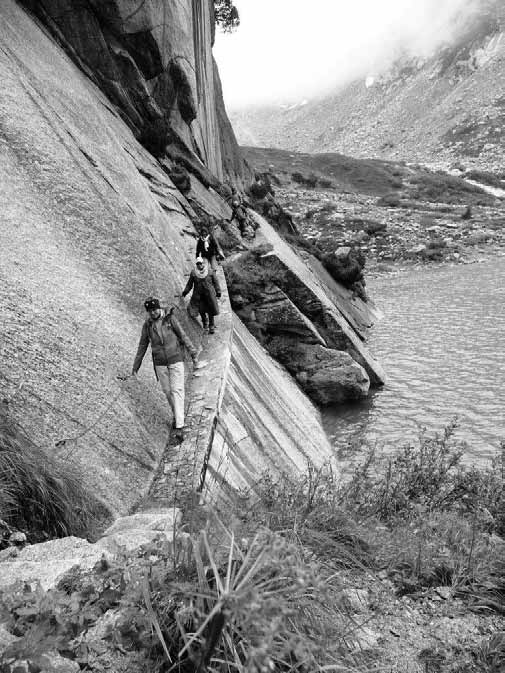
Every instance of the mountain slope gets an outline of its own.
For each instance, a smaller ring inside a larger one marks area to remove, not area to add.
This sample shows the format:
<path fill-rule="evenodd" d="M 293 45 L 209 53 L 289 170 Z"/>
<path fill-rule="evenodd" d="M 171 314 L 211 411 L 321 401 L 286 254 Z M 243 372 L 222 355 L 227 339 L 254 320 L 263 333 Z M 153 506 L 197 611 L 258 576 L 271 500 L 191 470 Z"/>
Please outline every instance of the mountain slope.
<path fill-rule="evenodd" d="M 275 107 L 234 111 L 230 116 L 240 144 L 277 147 L 308 152 L 339 152 L 361 157 L 375 157 L 447 163 L 456 158 L 481 167 L 500 168 L 504 157 L 505 119 L 505 5 L 495 0 L 471 20 L 455 43 L 440 50 L 429 59 L 400 58 L 387 72 L 352 83 L 331 95 L 287 108 Z"/>

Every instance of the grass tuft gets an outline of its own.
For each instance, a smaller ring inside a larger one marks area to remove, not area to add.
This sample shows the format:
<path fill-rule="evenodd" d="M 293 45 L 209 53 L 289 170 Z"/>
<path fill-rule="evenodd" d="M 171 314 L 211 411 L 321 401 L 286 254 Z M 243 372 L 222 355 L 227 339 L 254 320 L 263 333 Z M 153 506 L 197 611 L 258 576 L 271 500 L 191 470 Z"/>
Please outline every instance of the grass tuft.
<path fill-rule="evenodd" d="M 0 518 L 14 528 L 27 531 L 32 542 L 50 537 L 62 537 L 68 535 L 78 535 L 85 536 L 98 518 L 105 515 L 104 508 L 100 505 L 83 489 L 79 475 L 69 466 L 63 466 L 50 457 L 28 437 L 26 433 L 2 411 L 0 417 Z"/>

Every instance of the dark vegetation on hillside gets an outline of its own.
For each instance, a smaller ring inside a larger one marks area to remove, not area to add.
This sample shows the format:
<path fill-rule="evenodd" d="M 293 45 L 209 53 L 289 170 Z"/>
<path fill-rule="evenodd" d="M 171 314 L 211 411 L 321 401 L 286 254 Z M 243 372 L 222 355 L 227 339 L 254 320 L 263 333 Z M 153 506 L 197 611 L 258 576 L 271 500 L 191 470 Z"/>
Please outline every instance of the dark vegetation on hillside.
<path fill-rule="evenodd" d="M 358 295 L 366 301 L 366 294 L 364 290 L 364 270 L 366 262 L 365 256 L 358 246 L 350 249 L 349 254 L 344 257 L 338 257 L 335 250 L 331 250 L 332 245 L 335 247 L 333 240 L 323 240 L 316 241 L 312 239 L 308 239 L 300 235 L 286 235 L 285 238 L 293 247 L 306 251 L 318 259 L 334 280 L 340 283 L 346 288 L 355 290 Z"/>
<path fill-rule="evenodd" d="M 403 162 L 397 162 L 374 159 L 358 159 L 335 153 L 312 154 L 298 153 L 271 148 L 242 147 L 246 160 L 260 170 L 269 172 L 277 178 L 283 186 L 292 185 L 308 189 L 326 189 L 343 193 L 354 192 L 359 194 L 382 197 L 380 204 L 392 207 L 409 207 L 417 201 L 465 205 L 469 204 L 484 205 L 494 203 L 494 197 L 488 194 L 481 188 L 443 171 L 431 171 L 419 165 L 408 165 Z M 490 184 L 488 177 L 483 184 Z"/>
<path fill-rule="evenodd" d="M 233 305 L 233 296 L 240 296 L 247 303 L 260 303 L 264 298 L 265 289 L 270 283 L 283 288 L 283 279 L 279 277 L 278 272 L 262 264 L 261 257 L 269 251 L 268 247 L 260 247 L 242 254 L 239 265 L 232 264 L 224 266 L 227 284 L 229 289 L 233 308 L 237 309 L 242 307 Z M 366 301 L 364 276 L 365 258 L 362 252 L 357 248 L 350 251 L 349 255 L 344 258 L 338 258 L 334 252 L 326 252 L 324 243 L 320 244 L 297 235 L 285 235 L 285 239 L 296 249 L 301 249 L 315 256 L 322 264 L 335 281 L 354 291 Z"/>
<path fill-rule="evenodd" d="M 320 187 L 326 188 L 358 190 L 365 194 L 381 195 L 400 185 L 398 173 L 398 166 L 392 163 L 374 159 L 366 160 L 360 160 L 334 153 L 314 154 L 297 153 L 273 148 L 242 147 L 246 160 L 258 170 L 268 171 L 270 166 L 274 166 L 273 171 L 281 180 L 285 184 L 288 180 L 310 188 Z"/>
<path fill-rule="evenodd" d="M 497 174 L 487 171 L 474 169 L 466 172 L 464 177 L 489 186 L 502 189 L 505 189 L 505 172 Z"/>
<path fill-rule="evenodd" d="M 44 656 L 55 651 L 89 671 L 118 670 L 248 672 L 253 671 L 306 672 L 329 670 L 356 673 L 371 670 L 399 670 L 387 644 L 367 650 L 358 646 L 361 629 L 349 611 L 348 586 L 360 586 L 374 603 L 365 624 L 374 616 L 383 624 L 398 607 L 398 597 L 410 596 L 406 628 L 414 632 L 417 600 L 422 605 L 445 589 L 446 609 L 489 614 L 505 614 L 505 561 L 502 537 L 505 533 L 505 445 L 490 468 L 479 470 L 462 466 L 460 448 L 453 442 L 454 423 L 438 436 L 421 435 L 418 444 L 405 446 L 392 456 L 381 458 L 373 450 L 356 467 L 348 483 L 339 482 L 330 468 L 311 469 L 300 478 L 262 476 L 252 492 L 237 494 L 213 511 L 198 509 L 186 512 L 187 535 L 168 541 L 161 538 L 143 548 L 138 555 L 125 555 L 110 563 L 101 561 L 92 572 L 70 572 L 53 591 L 19 585 L 1 593 L 5 626 L 20 638 L 5 653 L 4 662 L 29 659 L 32 671 L 44 670 Z M 505 640 L 498 632 L 488 637 L 475 634 L 456 643 L 444 640 L 436 651 L 413 646 L 419 661 L 438 655 L 437 673 L 497 673 L 505 660 Z"/>

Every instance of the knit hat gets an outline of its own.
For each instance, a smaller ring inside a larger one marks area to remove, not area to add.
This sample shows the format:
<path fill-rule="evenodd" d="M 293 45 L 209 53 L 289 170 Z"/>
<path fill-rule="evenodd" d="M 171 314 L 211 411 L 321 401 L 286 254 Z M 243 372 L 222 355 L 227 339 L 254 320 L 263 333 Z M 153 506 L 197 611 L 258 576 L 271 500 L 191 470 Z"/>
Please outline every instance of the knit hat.
<path fill-rule="evenodd" d="M 144 304 L 146 311 L 157 310 L 155 309 L 160 309 L 160 303 L 158 299 L 153 297 L 149 297 L 145 300 Z"/>

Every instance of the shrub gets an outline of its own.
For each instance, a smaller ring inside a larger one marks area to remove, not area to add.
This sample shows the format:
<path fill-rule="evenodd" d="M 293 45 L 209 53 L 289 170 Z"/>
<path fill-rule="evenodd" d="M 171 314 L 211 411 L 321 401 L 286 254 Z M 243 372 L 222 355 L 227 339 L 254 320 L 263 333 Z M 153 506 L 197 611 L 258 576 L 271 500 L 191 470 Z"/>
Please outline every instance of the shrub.
<path fill-rule="evenodd" d="M 13 527 L 28 531 L 32 540 L 71 535 L 86 535 L 97 519 L 105 516 L 105 509 L 95 501 L 83 488 L 80 476 L 69 466 L 62 466 L 49 456 L 26 435 L 19 426 L 10 420 L 5 413 L 0 413 L 0 517 Z"/>
<path fill-rule="evenodd" d="M 319 186 L 325 189 L 333 189 L 334 185 L 332 181 L 328 179 L 323 178 L 319 178 L 318 180 Z"/>
<path fill-rule="evenodd" d="M 338 481 L 330 468 L 310 469 L 305 476 L 294 480 L 284 476 L 274 481 L 265 474 L 255 487 L 253 504 L 249 513 L 251 519 L 289 536 L 295 534 L 301 542 L 320 557 L 329 559 L 338 566 L 350 568 L 370 567 L 386 569 L 399 594 L 410 594 L 434 586 L 448 586 L 475 609 L 505 611 L 505 541 L 490 545 L 490 534 L 503 535 L 505 524 L 505 442 L 489 469 L 468 468 L 461 464 L 463 448 L 452 440 L 456 426 L 453 422 L 439 435 L 432 436 L 422 433 L 417 446 L 406 446 L 391 456 L 380 458 L 372 451 L 357 465 L 351 478 L 345 483 Z"/>
<path fill-rule="evenodd" d="M 256 181 L 250 185 L 248 192 L 254 199 L 260 200 L 266 198 L 267 194 L 271 193 L 271 189 L 269 185 L 264 182 Z"/>
<path fill-rule="evenodd" d="M 398 454 L 381 459 L 372 452 L 357 466 L 348 484 L 341 481 L 330 467 L 310 468 L 300 477 L 262 475 L 253 489 L 226 502 L 226 515 L 233 527 L 208 514 L 200 534 L 182 534 L 169 541 L 160 537 L 133 555 L 125 555 L 109 563 L 103 560 L 91 571 L 72 571 L 50 592 L 22 583 L 0 594 L 3 626 L 19 638 L 3 652 L 2 663 L 8 667 L 23 659 L 31 670 L 49 670 L 47 654 L 55 651 L 87 670 L 213 671 L 217 673 L 273 670 L 287 673 L 334 670 L 349 673 L 381 667 L 381 651 L 373 651 L 374 663 L 368 667 L 350 650 L 349 641 L 357 628 L 355 616 L 346 611 L 348 579 L 357 588 L 373 581 L 372 570 L 385 569 L 398 594 L 422 594 L 427 588 L 444 586 L 476 611 L 505 612 L 505 562 L 502 543 L 492 547 L 489 535 L 497 531 L 498 514 L 504 515 L 505 442 L 489 470 L 462 467 L 461 448 L 453 441 L 454 423 L 441 436 L 420 435 L 419 446 L 402 448 Z M 502 632 L 498 632 L 467 651 L 476 667 L 467 671 L 501 671 L 505 650 Z M 430 602 L 421 607 L 422 614 L 434 609 Z M 381 586 L 376 601 L 389 591 Z M 426 649 L 422 653 L 423 660 L 434 654 Z"/>
<path fill-rule="evenodd" d="M 270 249 L 268 246 L 259 247 L 240 256 L 240 259 L 223 266 L 228 287 L 230 292 L 230 296 L 239 295 L 243 297 L 246 303 L 250 303 L 260 301 L 263 297 L 264 290 L 267 285 L 278 280 L 277 275 L 274 271 L 261 265 L 259 261 L 259 257 Z"/>
<path fill-rule="evenodd" d="M 291 175 L 292 180 L 297 183 L 301 185 L 305 186 L 309 188 L 316 188 L 318 179 L 316 175 L 312 174 L 306 177 L 299 172 L 293 172 Z"/>
<path fill-rule="evenodd" d="M 363 281 L 363 271 L 365 264 L 365 257 L 361 250 L 354 247 L 346 258 L 339 258 L 333 253 L 324 254 L 321 259 L 322 263 L 333 279 L 342 284 L 346 287 L 350 288 L 355 284 Z"/>
<path fill-rule="evenodd" d="M 281 532 L 289 538 L 295 534 L 302 544 L 322 558 L 331 558 L 335 566 L 350 568 L 369 566 L 372 562 L 369 546 L 352 512 L 341 503 L 341 486 L 333 469 L 329 465 L 318 468 L 309 466 L 305 474 L 295 478 L 285 474 L 276 479 L 265 473 L 253 487 L 250 507 L 249 511 L 242 505 L 244 519 L 258 525 L 263 525 L 271 530 Z"/>
<path fill-rule="evenodd" d="M 198 535 L 169 542 L 160 539 L 144 547 L 139 556 L 124 556 L 111 564 L 101 561 L 92 572 L 67 575 L 57 588 L 47 592 L 21 585 L 2 596 L 3 624 L 19 638 L 3 652 L 2 662 L 15 668 L 16 661 L 28 660 L 31 670 L 49 670 L 45 659 L 48 653 L 56 651 L 87 669 L 102 670 L 110 667 L 110 650 L 142 660 L 142 669 L 156 671 L 258 671 L 324 671 L 324 663 L 346 664 L 346 639 L 353 627 L 349 619 L 339 612 L 336 580 L 296 543 L 263 528 L 249 539 L 238 539 L 223 525 L 209 520 L 206 529 Z M 129 666 L 120 665 L 121 670 L 138 670 Z M 351 667 L 338 668 L 350 672 Z"/>
<path fill-rule="evenodd" d="M 366 262 L 364 253 L 358 248 L 353 248 L 346 258 L 337 258 L 334 252 L 325 252 L 325 242 L 320 240 L 315 241 L 305 238 L 301 235 L 286 235 L 285 238 L 287 242 L 296 247 L 310 253 L 320 261 L 326 270 L 335 281 L 344 285 L 345 287 L 353 289 L 364 301 L 368 301 L 364 287 L 365 284 L 363 270 Z M 331 238 L 331 242 L 334 246 L 334 240 Z"/>
<path fill-rule="evenodd" d="M 464 203 L 470 200 L 474 203 L 481 201 L 484 205 L 493 202 L 494 197 L 486 194 L 480 187 L 470 184 L 461 178 L 452 176 L 443 172 L 439 172 L 432 174 L 424 171 L 412 177 L 412 182 L 415 183 L 415 191 L 420 194 L 420 198 L 426 201 L 437 202 L 443 202 L 451 204 Z"/>
<path fill-rule="evenodd" d="M 366 224 L 365 230 L 368 235 L 374 236 L 387 230 L 387 224 L 384 222 L 380 222 L 369 220 Z"/>
<path fill-rule="evenodd" d="M 398 207 L 400 204 L 400 199 L 397 194 L 391 193 L 393 194 L 387 194 L 379 198 L 377 202 L 377 206 L 392 207 Z"/>
<path fill-rule="evenodd" d="M 348 497 L 362 514 L 373 514 L 386 521 L 398 516 L 407 517 L 420 507 L 430 511 L 460 511 L 466 514 L 478 507 L 486 507 L 493 519 L 495 528 L 502 530 L 505 504 L 505 493 L 503 489 L 505 469 L 505 444 L 501 447 L 500 452 L 488 470 L 479 470 L 465 467 L 461 462 L 465 447 L 453 442 L 457 424 L 454 420 L 444 430 L 442 434 L 428 435 L 424 430 L 420 436 L 418 446 L 407 445 L 392 456 L 379 460 L 373 451 L 364 463 L 357 468 L 347 487 Z"/>
<path fill-rule="evenodd" d="M 464 177 L 489 186 L 500 188 L 504 188 L 504 184 L 500 176 L 488 171 L 476 170 L 475 168 L 474 170 L 470 170 L 465 173 Z"/>
<path fill-rule="evenodd" d="M 434 250 L 445 248 L 447 247 L 446 241 L 443 239 L 439 237 L 434 237 L 428 241 L 426 245 L 427 249 Z"/>
<path fill-rule="evenodd" d="M 240 24 L 240 19 L 238 11 L 232 0 L 214 0 L 214 11 L 216 24 L 220 26 L 224 32 L 231 32 L 237 28 Z"/>

